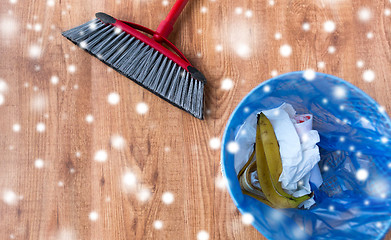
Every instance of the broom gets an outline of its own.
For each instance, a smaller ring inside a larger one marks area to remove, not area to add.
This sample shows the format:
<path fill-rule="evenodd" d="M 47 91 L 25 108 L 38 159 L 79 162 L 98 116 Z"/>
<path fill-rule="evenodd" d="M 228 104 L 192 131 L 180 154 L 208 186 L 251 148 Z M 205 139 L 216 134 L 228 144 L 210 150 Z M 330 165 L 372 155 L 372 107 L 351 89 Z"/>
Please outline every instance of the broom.
<path fill-rule="evenodd" d="M 177 107 L 191 114 L 196 118 L 203 119 L 203 91 L 206 80 L 202 73 L 192 66 L 191 64 L 185 57 L 167 38 L 173 29 L 173 25 L 188 1 L 189 0 L 177 0 L 165 20 L 160 23 L 156 31 L 134 23 L 118 20 L 104 13 L 96 13 L 96 19 L 62 33 L 62 35 L 83 49 L 120 73 Z"/>

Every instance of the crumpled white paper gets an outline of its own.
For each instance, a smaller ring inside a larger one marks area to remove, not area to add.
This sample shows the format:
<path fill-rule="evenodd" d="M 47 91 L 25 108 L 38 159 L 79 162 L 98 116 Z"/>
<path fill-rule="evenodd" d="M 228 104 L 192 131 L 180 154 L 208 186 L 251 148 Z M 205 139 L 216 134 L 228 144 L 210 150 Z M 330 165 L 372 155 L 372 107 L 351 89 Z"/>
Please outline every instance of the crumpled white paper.
<path fill-rule="evenodd" d="M 313 179 L 316 186 L 321 186 L 322 180 L 319 169 L 317 164 L 320 159 L 319 150 L 316 143 L 320 141 L 319 135 L 317 131 L 312 129 L 312 115 L 303 115 L 310 116 L 310 121 L 306 121 L 302 123 L 296 123 L 297 118 L 295 109 L 289 104 L 284 103 L 280 107 L 264 111 L 263 112 L 270 121 L 273 127 L 278 142 L 280 147 L 280 153 L 283 169 L 279 179 L 284 190 L 295 197 L 299 197 L 311 193 L 309 181 Z M 248 160 L 254 148 L 256 133 L 256 126 L 257 118 L 256 114 L 252 114 L 240 128 L 236 136 L 235 141 L 239 144 L 240 148 L 235 155 L 235 160 L 234 164 L 236 173 L 238 173 Z M 316 202 L 311 198 L 300 205 L 299 207 L 309 208 Z M 252 184 L 259 186 L 257 176 L 252 176 Z"/>

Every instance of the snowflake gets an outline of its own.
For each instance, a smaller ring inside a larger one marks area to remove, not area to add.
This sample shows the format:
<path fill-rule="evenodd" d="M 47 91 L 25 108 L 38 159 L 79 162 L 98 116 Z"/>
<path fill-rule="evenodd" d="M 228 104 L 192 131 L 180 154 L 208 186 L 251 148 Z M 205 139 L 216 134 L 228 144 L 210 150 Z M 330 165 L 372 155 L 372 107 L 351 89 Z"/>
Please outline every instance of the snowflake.
<path fill-rule="evenodd" d="M 137 183 L 137 179 L 135 174 L 131 172 L 126 172 L 122 177 L 122 181 L 124 186 L 128 188 L 131 188 L 135 187 L 136 183 Z"/>
<path fill-rule="evenodd" d="M 59 180 L 58 185 L 59 187 L 63 187 L 64 186 L 64 182 L 60 181 Z"/>
<path fill-rule="evenodd" d="M 153 224 L 154 228 L 158 230 L 162 229 L 163 227 L 163 222 L 160 220 L 155 220 Z"/>
<path fill-rule="evenodd" d="M 141 189 L 137 194 L 137 198 L 138 196 L 139 201 L 144 202 L 148 200 L 150 198 L 151 194 L 150 190 L 146 188 Z"/>
<path fill-rule="evenodd" d="M 11 5 L 12 4 L 16 4 L 17 2 L 17 0 L 10 0 Z"/>
<path fill-rule="evenodd" d="M 13 18 L 9 17 L 7 18 L 3 18 L 1 21 L 0 26 L 0 30 L 2 33 L 2 37 L 9 38 L 14 36 L 18 31 L 18 25 L 16 21 Z"/>
<path fill-rule="evenodd" d="M 171 148 L 170 150 L 170 147 L 166 146 L 165 148 L 164 146 L 164 151 L 166 152 L 170 152 Z"/>
<path fill-rule="evenodd" d="M 276 70 L 272 70 L 270 74 L 271 74 L 272 77 L 276 77 L 278 75 L 278 71 Z"/>
<path fill-rule="evenodd" d="M 220 44 L 218 44 L 217 46 L 216 44 L 215 50 L 218 52 L 222 52 L 223 48 L 224 47 Z"/>
<path fill-rule="evenodd" d="M 234 49 L 238 56 L 244 59 L 246 59 L 250 57 L 252 51 L 251 50 L 249 46 L 247 45 L 249 44 L 243 43 L 238 43 L 235 47 Z"/>
<path fill-rule="evenodd" d="M 364 21 L 362 22 L 366 22 L 370 20 L 372 16 L 372 15 L 371 11 L 367 8 L 360 8 L 358 12 L 358 16 L 359 20 Z"/>
<path fill-rule="evenodd" d="M 112 105 L 115 105 L 119 103 L 120 99 L 120 97 L 118 93 L 114 92 L 113 92 L 109 94 L 107 98 L 108 103 Z"/>
<path fill-rule="evenodd" d="M 303 76 L 307 81 L 311 81 L 315 79 L 316 75 L 316 72 L 312 69 L 308 69 L 304 71 Z"/>
<path fill-rule="evenodd" d="M 324 69 L 325 67 L 325 62 L 321 61 L 317 63 L 317 67 L 320 69 Z"/>
<path fill-rule="evenodd" d="M 374 81 L 375 77 L 375 73 L 372 70 L 368 69 L 369 70 L 365 70 L 362 75 L 363 80 L 367 82 L 371 82 Z"/>
<path fill-rule="evenodd" d="M 202 8 L 201 6 L 200 12 L 202 13 L 206 13 L 208 10 L 204 5 Z"/>
<path fill-rule="evenodd" d="M 220 148 L 220 143 L 221 145 L 220 139 L 216 137 L 214 137 L 210 139 L 209 144 L 210 148 L 214 150 L 216 150 Z"/>
<path fill-rule="evenodd" d="M 197 235 L 197 240 L 208 240 L 209 238 L 209 233 L 204 230 L 202 230 L 198 232 Z"/>
<path fill-rule="evenodd" d="M 119 150 L 123 149 L 125 146 L 126 142 L 124 138 L 122 136 L 118 135 L 113 135 L 111 138 L 111 146 L 116 149 Z"/>
<path fill-rule="evenodd" d="M 50 78 L 50 82 L 54 85 L 57 85 L 59 81 L 59 77 L 54 75 Z"/>
<path fill-rule="evenodd" d="M 328 208 L 329 211 L 332 212 L 336 209 L 335 208 L 333 205 L 330 205 Z"/>
<path fill-rule="evenodd" d="M 388 8 L 387 7 L 384 11 L 384 15 L 386 16 L 390 16 L 391 14 L 391 10 Z"/>
<path fill-rule="evenodd" d="M 55 1 L 53 0 L 47 0 L 47 4 L 49 7 L 53 7 L 55 5 Z"/>
<path fill-rule="evenodd" d="M 276 40 L 280 40 L 282 38 L 282 34 L 278 32 L 277 33 L 276 32 L 274 36 Z"/>
<path fill-rule="evenodd" d="M 42 30 L 42 25 L 40 23 L 36 23 L 34 26 L 34 31 L 39 32 Z"/>
<path fill-rule="evenodd" d="M 345 88 L 341 86 L 336 86 L 335 88 L 334 86 L 333 93 L 333 94 L 337 99 L 341 99 L 346 97 L 347 93 Z"/>
<path fill-rule="evenodd" d="M 94 121 L 94 117 L 90 114 L 88 114 L 85 119 L 87 123 L 92 123 Z"/>
<path fill-rule="evenodd" d="M 42 112 L 46 109 L 47 105 L 47 97 L 44 95 L 40 94 L 33 97 L 30 102 L 30 109 L 31 111 Z M 38 91 L 38 87 L 37 90 L 33 89 L 35 90 L 33 91 Z"/>
<path fill-rule="evenodd" d="M 245 107 L 244 110 L 245 113 L 247 113 L 251 110 L 247 107 Z"/>
<path fill-rule="evenodd" d="M 12 128 L 14 132 L 19 132 L 21 128 L 20 124 L 16 123 L 17 124 L 14 124 Z"/>
<path fill-rule="evenodd" d="M 8 86 L 6 82 L 2 79 L 0 77 L 0 93 L 4 93 L 8 91 Z"/>
<path fill-rule="evenodd" d="M 228 143 L 227 146 L 227 151 L 233 154 L 237 153 L 239 151 L 239 147 L 240 148 L 238 143 L 234 141 L 232 141 Z"/>
<path fill-rule="evenodd" d="M 352 153 L 355 149 L 356 148 L 352 145 L 350 146 L 349 147 L 349 151 L 352 151 Z"/>
<path fill-rule="evenodd" d="M 34 44 L 30 46 L 29 49 L 29 54 L 30 58 L 35 59 L 36 59 L 40 58 L 41 54 L 41 47 L 35 44 Z"/>
<path fill-rule="evenodd" d="M 269 85 L 265 85 L 263 88 L 263 90 L 266 94 L 267 93 L 271 91 L 271 87 Z"/>
<path fill-rule="evenodd" d="M 123 31 L 119 28 L 117 26 L 114 31 L 114 34 L 118 35 L 119 34 Z"/>
<path fill-rule="evenodd" d="M 245 17 L 250 18 L 253 16 L 253 12 L 251 10 L 247 10 L 245 13 Z"/>
<path fill-rule="evenodd" d="M 164 193 L 163 193 L 162 197 L 162 201 L 166 204 L 172 204 L 174 201 L 174 195 L 170 192 L 166 192 Z"/>
<path fill-rule="evenodd" d="M 79 88 L 78 84 L 76 84 L 72 87 L 76 90 Z"/>
<path fill-rule="evenodd" d="M 38 169 L 39 169 L 43 168 L 44 164 L 44 161 L 41 159 L 36 159 L 34 163 L 35 167 Z"/>
<path fill-rule="evenodd" d="M 81 43 L 80 41 L 79 47 L 83 49 L 86 49 L 88 45 L 86 41 L 82 41 Z"/>
<path fill-rule="evenodd" d="M 97 27 L 95 23 L 91 23 L 90 22 L 89 27 L 91 30 L 95 30 Z"/>
<path fill-rule="evenodd" d="M 366 35 L 368 39 L 372 39 L 374 36 L 375 35 L 371 32 L 368 32 Z"/>
<path fill-rule="evenodd" d="M 270 6 L 274 6 L 275 5 L 275 1 L 273 0 L 269 0 L 269 2 L 268 2 Z"/>
<path fill-rule="evenodd" d="M 302 24 L 302 29 L 305 31 L 309 31 L 310 29 L 310 24 L 306 22 Z"/>
<path fill-rule="evenodd" d="M 324 31 L 329 32 L 327 33 L 331 33 L 334 32 L 336 28 L 336 24 L 333 21 L 329 20 L 323 23 L 323 27 Z"/>
<path fill-rule="evenodd" d="M 292 53 L 292 49 L 290 45 L 286 44 L 285 44 L 281 46 L 279 51 L 280 51 L 281 56 L 285 57 L 289 57 Z"/>
<path fill-rule="evenodd" d="M 18 201 L 18 198 L 14 191 L 9 190 L 5 190 L 3 193 L 3 202 L 7 204 L 8 205 L 16 205 Z"/>
<path fill-rule="evenodd" d="M 236 7 L 234 11 L 236 15 L 237 14 L 239 15 L 243 13 L 243 8 L 239 7 Z"/>
<path fill-rule="evenodd" d="M 76 72 L 76 66 L 72 64 L 68 66 L 67 69 L 68 72 L 71 73 L 71 74 Z"/>
<path fill-rule="evenodd" d="M 364 66 L 364 62 L 362 60 L 358 60 L 356 63 L 357 68 L 362 68 Z"/>
<path fill-rule="evenodd" d="M 254 220 L 254 218 L 252 214 L 248 213 L 244 213 L 242 216 L 242 223 L 246 225 L 248 225 L 252 224 L 252 223 Z"/>
<path fill-rule="evenodd" d="M 364 203 L 364 205 L 368 206 L 370 203 L 370 201 L 369 200 L 365 200 Z"/>
<path fill-rule="evenodd" d="M 162 3 L 163 6 L 168 6 L 169 5 L 169 1 L 165 0 L 163 0 Z"/>
<path fill-rule="evenodd" d="M 323 168 L 323 170 L 327 172 L 329 169 L 329 168 L 326 164 Z"/>
<path fill-rule="evenodd" d="M 328 99 L 327 98 L 323 98 L 322 101 L 323 104 L 327 104 L 328 103 Z"/>
<path fill-rule="evenodd" d="M 381 137 L 381 140 L 380 138 L 381 143 L 385 144 L 389 142 L 387 141 L 389 141 L 387 137 Z"/>
<path fill-rule="evenodd" d="M 328 53 L 332 54 L 336 52 L 336 48 L 333 46 L 329 46 L 328 49 Z"/>
<path fill-rule="evenodd" d="M 44 132 L 46 128 L 45 124 L 41 122 L 36 125 L 36 130 L 39 132 Z"/>
<path fill-rule="evenodd" d="M 97 221 L 97 220 L 99 216 L 97 212 L 95 211 L 93 211 L 89 213 L 89 219 L 92 221 Z"/>
<path fill-rule="evenodd" d="M 224 177 L 220 175 L 221 176 L 217 176 L 215 179 L 215 183 L 216 187 L 223 190 L 226 189 L 226 188 L 228 184 L 228 182 L 227 178 Z"/>
<path fill-rule="evenodd" d="M 227 78 L 226 78 L 222 80 L 221 83 L 221 88 L 222 90 L 226 90 L 227 91 L 232 89 L 234 85 L 233 81 L 231 80 L 233 79 Z"/>
<path fill-rule="evenodd" d="M 104 150 L 98 150 L 95 154 L 94 159 L 95 161 L 100 162 L 105 162 L 107 160 L 108 156 L 107 152 Z"/>
<path fill-rule="evenodd" d="M 143 102 L 141 102 L 137 104 L 136 109 L 137 113 L 141 115 L 146 114 L 148 112 L 149 108 L 147 104 Z"/>

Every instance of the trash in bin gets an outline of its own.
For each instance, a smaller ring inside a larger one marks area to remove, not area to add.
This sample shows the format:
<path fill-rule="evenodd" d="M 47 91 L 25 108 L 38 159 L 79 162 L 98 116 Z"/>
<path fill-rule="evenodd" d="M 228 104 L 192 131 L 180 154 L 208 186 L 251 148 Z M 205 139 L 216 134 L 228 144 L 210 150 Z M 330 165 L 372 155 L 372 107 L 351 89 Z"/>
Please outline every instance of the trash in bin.
<path fill-rule="evenodd" d="M 222 169 L 228 183 L 228 189 L 235 204 L 243 214 L 251 214 L 254 220 L 251 224 L 268 239 L 379 239 L 387 233 L 391 223 L 391 150 L 391 121 L 384 109 L 371 98 L 358 88 L 343 80 L 327 74 L 317 73 L 314 79 L 307 79 L 303 76 L 304 72 L 292 72 L 274 78 L 263 83 L 250 92 L 241 102 L 232 114 L 227 124 L 222 141 Z M 320 187 L 310 184 L 316 204 L 307 210 L 291 208 L 285 209 L 275 209 L 243 193 L 237 175 L 235 163 L 235 155 L 247 146 L 235 140 L 239 133 L 241 127 L 251 115 L 255 115 L 259 112 L 281 106 L 283 103 L 290 104 L 299 113 L 309 113 L 313 115 L 313 129 L 317 130 L 320 137 L 319 145 L 320 158 L 319 165 L 323 183 Z"/>

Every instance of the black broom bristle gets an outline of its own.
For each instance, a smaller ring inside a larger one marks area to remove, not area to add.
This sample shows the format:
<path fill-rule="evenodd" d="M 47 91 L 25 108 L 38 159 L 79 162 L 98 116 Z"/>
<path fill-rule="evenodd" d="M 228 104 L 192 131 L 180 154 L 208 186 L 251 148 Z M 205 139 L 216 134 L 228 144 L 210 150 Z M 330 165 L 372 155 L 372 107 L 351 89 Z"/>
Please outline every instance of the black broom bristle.
<path fill-rule="evenodd" d="M 204 81 L 194 78 L 190 73 L 167 57 L 143 42 L 121 30 L 111 25 L 106 25 L 98 19 L 94 19 L 82 25 L 69 30 L 62 33 L 62 35 L 120 73 L 172 104 L 200 119 L 203 119 L 203 99 Z"/>

